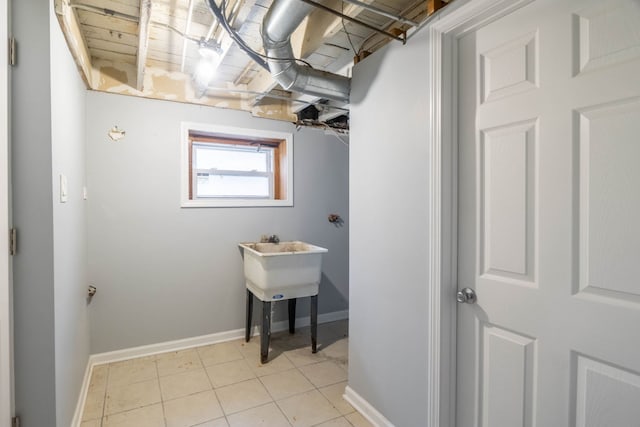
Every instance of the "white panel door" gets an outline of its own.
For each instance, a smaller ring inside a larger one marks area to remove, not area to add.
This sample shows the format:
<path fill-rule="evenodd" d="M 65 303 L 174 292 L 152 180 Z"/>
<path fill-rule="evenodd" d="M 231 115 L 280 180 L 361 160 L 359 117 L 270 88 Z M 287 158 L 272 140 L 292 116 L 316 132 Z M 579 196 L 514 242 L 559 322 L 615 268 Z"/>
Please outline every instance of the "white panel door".
<path fill-rule="evenodd" d="M 458 39 L 458 287 L 474 289 L 478 302 L 458 304 L 457 361 L 457 425 L 491 427 L 636 427 L 640 426 L 640 0 L 539 0 Z"/>
<path fill-rule="evenodd" d="M 9 114 L 8 58 L 7 46 L 8 34 L 8 0 L 0 0 L 0 426 L 9 426 L 12 413 L 12 386 L 13 382 L 12 373 L 11 303 L 10 280 L 10 265 L 8 249 L 9 231 L 9 142 L 8 118 Z"/>

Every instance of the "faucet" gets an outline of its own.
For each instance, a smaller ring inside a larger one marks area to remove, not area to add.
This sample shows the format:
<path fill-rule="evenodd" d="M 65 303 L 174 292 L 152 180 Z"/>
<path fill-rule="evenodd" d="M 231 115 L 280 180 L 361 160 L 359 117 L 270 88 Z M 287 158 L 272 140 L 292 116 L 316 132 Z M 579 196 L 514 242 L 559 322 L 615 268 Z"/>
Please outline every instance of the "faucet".
<path fill-rule="evenodd" d="M 276 235 L 274 234 L 269 236 L 265 235 L 262 235 L 260 241 L 262 243 L 273 243 L 278 244 L 280 241 L 279 237 Z"/>

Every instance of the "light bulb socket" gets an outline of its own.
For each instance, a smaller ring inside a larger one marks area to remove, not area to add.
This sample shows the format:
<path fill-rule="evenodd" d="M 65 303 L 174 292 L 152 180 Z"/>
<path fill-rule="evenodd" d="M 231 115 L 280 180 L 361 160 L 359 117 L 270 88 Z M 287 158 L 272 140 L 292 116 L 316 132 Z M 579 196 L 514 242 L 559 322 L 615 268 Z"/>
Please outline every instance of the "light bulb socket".
<path fill-rule="evenodd" d="M 218 58 L 221 54 L 221 48 L 219 44 L 212 40 L 207 41 L 202 38 L 198 44 L 198 51 L 200 55 L 203 59 L 214 60 Z"/>

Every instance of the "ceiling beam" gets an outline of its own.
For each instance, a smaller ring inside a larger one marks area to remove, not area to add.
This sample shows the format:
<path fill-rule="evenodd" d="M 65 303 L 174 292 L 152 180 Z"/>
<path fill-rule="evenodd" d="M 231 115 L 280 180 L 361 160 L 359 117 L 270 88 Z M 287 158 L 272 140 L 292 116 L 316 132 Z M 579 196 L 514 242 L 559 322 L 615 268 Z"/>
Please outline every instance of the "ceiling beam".
<path fill-rule="evenodd" d="M 194 0 L 189 0 L 188 12 L 187 17 L 186 23 L 184 31 L 184 34 L 188 36 L 189 34 L 191 24 L 193 16 L 194 4 Z M 186 60 L 186 53 L 187 47 L 189 40 L 185 37 L 183 41 L 182 55 L 181 64 L 181 72 L 184 72 L 185 68 Z"/>
<path fill-rule="evenodd" d="M 427 3 L 427 14 L 430 15 L 434 13 L 440 9 L 444 6 L 444 4 L 443 0 L 428 0 Z"/>
<path fill-rule="evenodd" d="M 78 20 L 76 13 L 70 5 L 69 0 L 55 0 L 54 4 L 56 15 L 61 26 L 66 40 L 75 62 L 80 72 L 81 76 L 87 87 L 93 89 L 93 78 L 91 57 Z"/>
<path fill-rule="evenodd" d="M 297 113 L 302 110 L 306 108 L 310 105 L 314 104 L 320 101 L 322 99 L 316 96 L 299 93 L 292 93 L 291 96 L 292 103 L 291 104 L 291 113 Z"/>
<path fill-rule="evenodd" d="M 242 31 L 246 22 L 249 13 L 255 4 L 257 0 L 236 0 L 234 4 L 233 0 L 232 1 L 229 6 L 231 10 L 237 9 L 237 13 L 232 18 L 232 22 L 229 23 L 235 31 Z M 220 54 L 214 65 L 216 68 L 221 65 L 231 49 L 234 43 L 233 39 L 231 37 L 227 32 L 223 30 L 218 41 L 220 45 Z M 243 72 L 247 71 L 247 67 Z M 214 23 L 216 18 L 214 16 Z"/>
<path fill-rule="evenodd" d="M 309 15 L 292 36 L 292 46 L 294 50 L 294 54 L 298 57 L 305 59 L 319 48 L 323 44 L 325 39 L 332 37 L 343 29 L 342 18 L 336 16 L 315 8 Z M 343 12 L 344 14 L 352 17 L 356 17 L 366 9 L 361 6 L 350 4 L 344 6 L 341 0 L 332 0 L 322 3 L 326 6 L 334 10 Z M 375 0 L 365 0 L 360 2 L 366 4 L 371 4 Z"/>
<path fill-rule="evenodd" d="M 291 113 L 297 113 L 311 105 L 315 105 L 315 107 L 319 112 L 318 120 L 322 122 L 327 121 L 345 114 L 349 114 L 349 104 L 336 101 L 329 101 L 324 104 L 317 104 L 322 99 L 315 96 L 303 94 L 291 94 L 291 104 L 290 109 Z"/>
<path fill-rule="evenodd" d="M 343 103 L 330 101 L 328 104 L 319 106 L 320 107 L 318 121 L 322 122 L 326 122 L 333 119 L 344 115 L 348 115 L 349 113 L 348 109 L 349 105 Z"/>
<path fill-rule="evenodd" d="M 150 25 L 149 25 L 151 14 L 151 0 L 140 0 L 140 7 L 138 29 L 137 69 L 136 83 L 138 91 L 143 91 L 144 87 L 144 77 L 149 40 Z"/>
<path fill-rule="evenodd" d="M 269 71 L 261 68 L 254 78 L 251 80 L 247 86 L 248 90 L 261 93 L 267 93 L 274 89 L 277 85 L 277 82 L 273 78 Z M 263 97 L 257 95 L 255 103 L 258 103 Z"/>
<path fill-rule="evenodd" d="M 407 18 L 417 22 L 422 22 L 428 15 L 429 0 L 418 0 L 400 12 L 401 15 L 407 17 Z M 380 34 L 374 34 L 366 40 L 361 49 L 372 52 L 376 51 L 389 42 L 389 39 Z M 396 21 L 390 20 L 388 25 L 384 27 L 384 30 L 389 31 L 405 31 L 411 27 Z"/>

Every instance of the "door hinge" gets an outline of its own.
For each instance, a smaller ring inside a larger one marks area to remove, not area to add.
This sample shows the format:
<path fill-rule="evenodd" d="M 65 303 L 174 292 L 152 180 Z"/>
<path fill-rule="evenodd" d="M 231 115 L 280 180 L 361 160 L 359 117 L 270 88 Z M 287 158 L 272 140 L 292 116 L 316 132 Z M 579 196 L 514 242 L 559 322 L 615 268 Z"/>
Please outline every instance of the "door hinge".
<path fill-rule="evenodd" d="M 20 427 L 20 417 L 18 416 L 16 416 L 12 418 L 12 427 Z"/>
<path fill-rule="evenodd" d="M 15 255 L 17 252 L 17 229 L 15 228 L 11 228 L 9 234 L 9 252 L 11 256 Z"/>
<path fill-rule="evenodd" d="M 10 37 L 9 40 L 9 46 L 8 50 L 9 56 L 9 65 L 14 66 L 16 65 L 17 52 L 17 48 L 16 41 L 14 37 Z"/>

